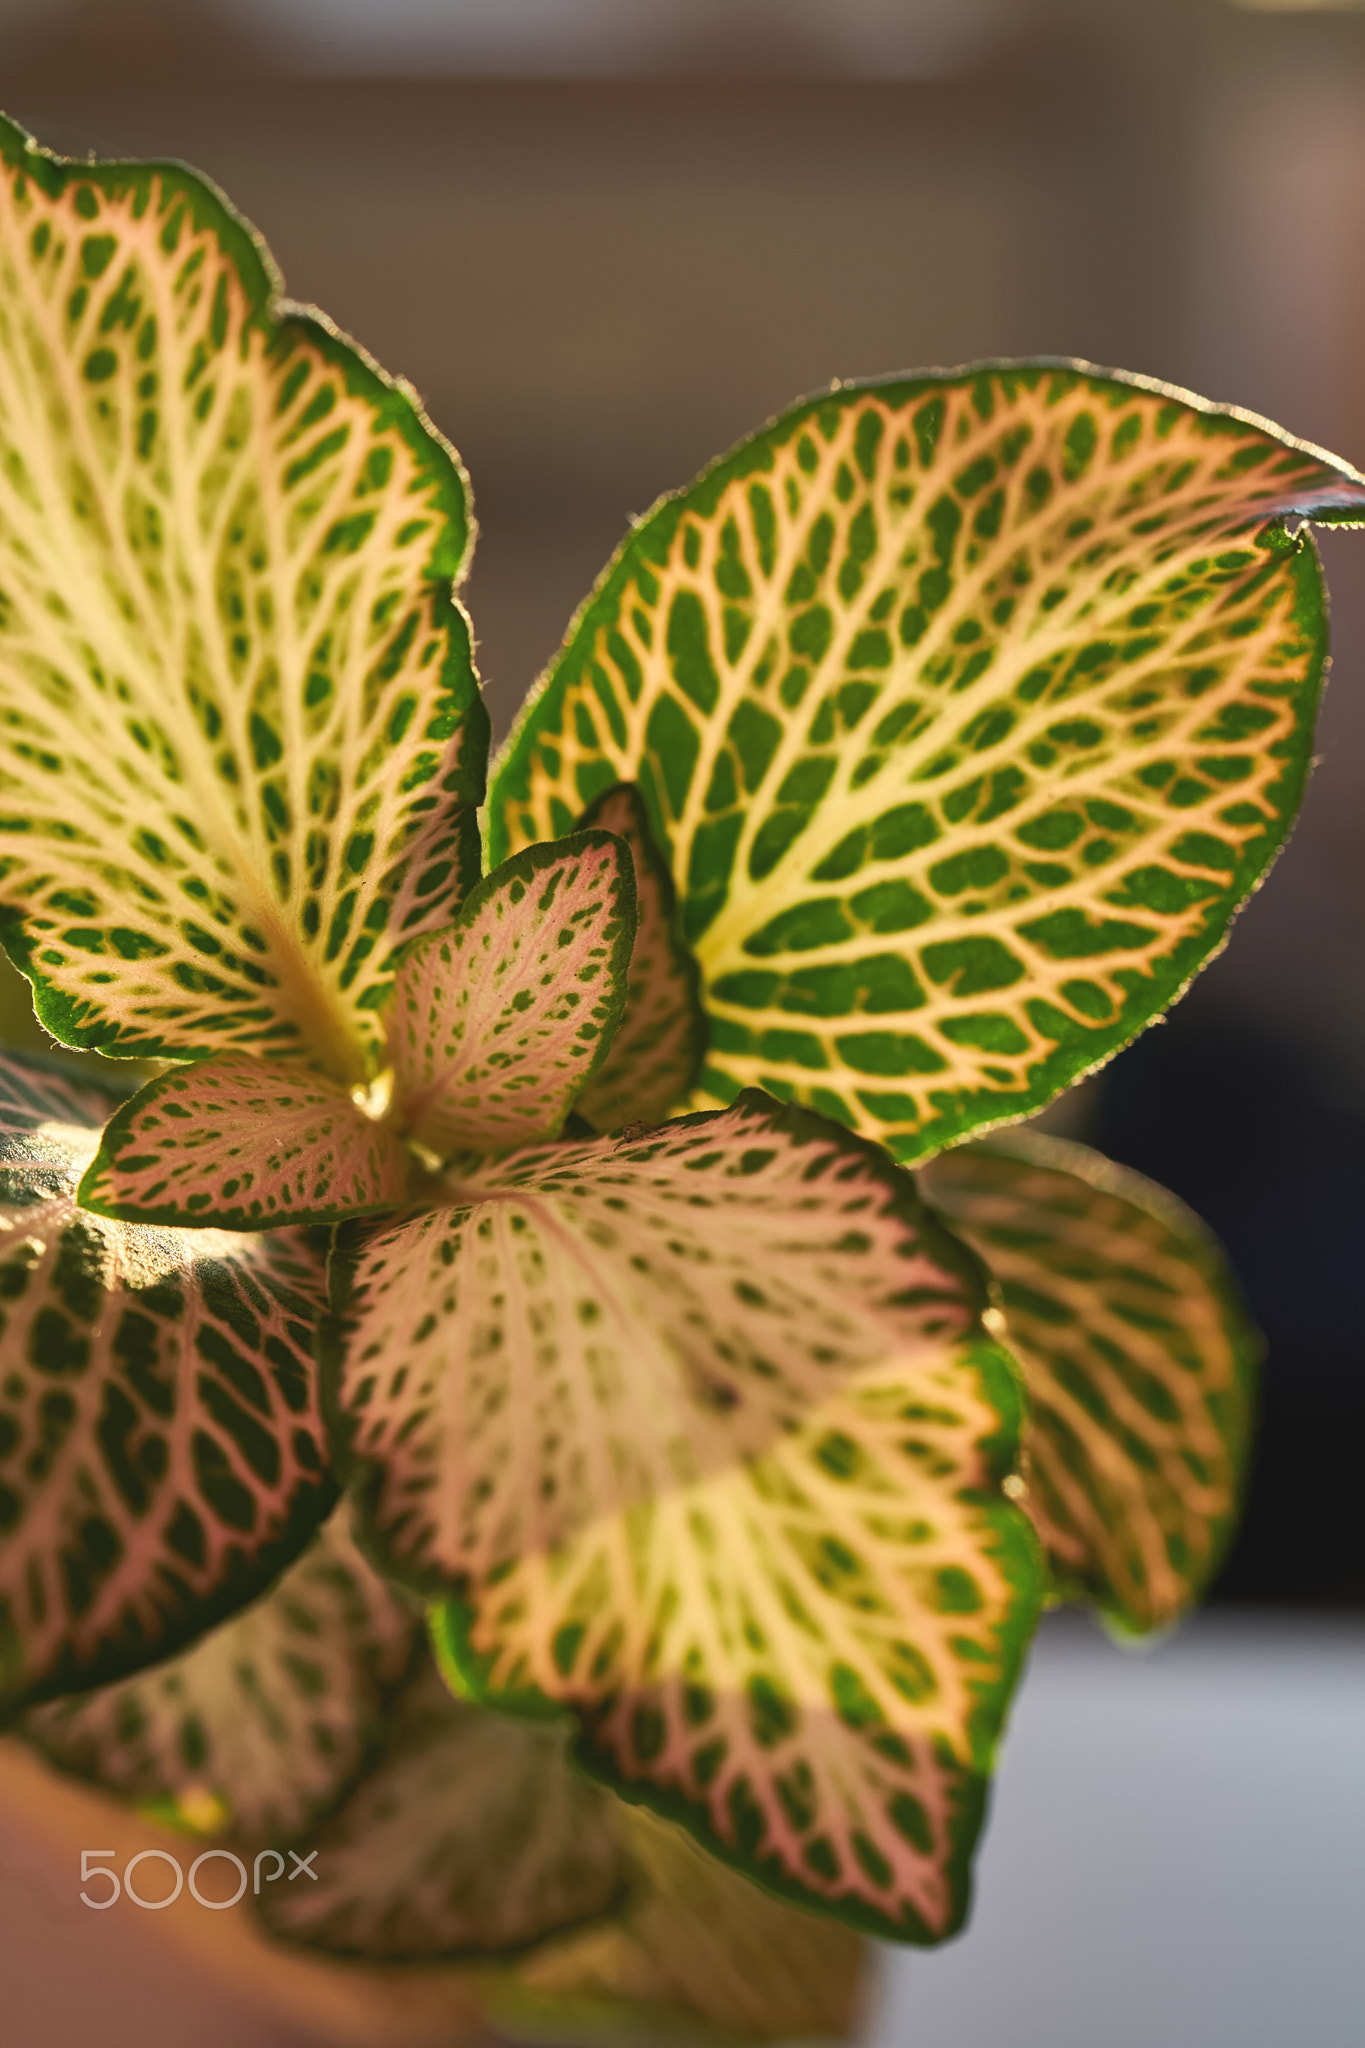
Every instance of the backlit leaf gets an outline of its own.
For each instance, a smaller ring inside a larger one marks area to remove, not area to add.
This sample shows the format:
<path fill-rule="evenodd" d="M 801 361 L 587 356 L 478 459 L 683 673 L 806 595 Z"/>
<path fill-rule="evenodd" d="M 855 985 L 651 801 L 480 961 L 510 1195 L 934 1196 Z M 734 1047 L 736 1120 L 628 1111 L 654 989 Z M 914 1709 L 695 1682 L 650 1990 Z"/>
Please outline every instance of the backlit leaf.
<path fill-rule="evenodd" d="M 625 846 L 605 832 L 586 832 L 550 845 L 530 847 L 483 880 L 470 894 L 454 927 L 415 946 L 400 966 L 388 1033 L 398 1111 L 416 1136 L 438 1153 L 500 1151 L 558 1133 L 576 1094 L 599 1068 L 622 1010 L 636 914 L 633 868 Z"/>
<path fill-rule="evenodd" d="M 345 1087 L 293 1063 L 260 1060 L 246 1053 L 229 1053 L 160 1075 L 115 1113 L 79 1189 L 82 1205 L 102 1215 L 151 1223 L 209 1224 L 239 1230 L 317 1221 L 396 1207 L 404 1200 L 408 1181 L 408 1156 L 391 1129 L 364 1116 Z"/>
<path fill-rule="evenodd" d="M 609 2039 L 621 2048 L 653 2048 L 676 2037 L 671 2022 L 701 2021 L 732 2039 L 846 2039 L 859 2016 L 863 1944 L 850 1930 L 777 1901 L 697 1848 L 687 1834 L 640 1808 L 622 1806 L 618 1826 L 632 1858 L 632 1893 L 622 1914 L 538 1948 L 516 1971 L 518 1986 L 545 2001 L 546 2039 Z M 514 2022 L 526 2019 L 526 2000 L 509 1995 L 500 2004 Z M 565 2023 L 566 2007 L 586 2022 L 582 2033 Z M 634 2025 L 618 2009 L 633 2008 Z"/>
<path fill-rule="evenodd" d="M 606 784 L 636 780 L 679 890 L 684 929 L 699 962 L 711 1044 L 696 1107 L 755 1085 L 855 1126 L 909 1161 L 990 1123 L 1022 1116 L 1123 1044 L 1185 986 L 1283 841 L 1301 796 L 1327 639 L 1322 584 L 1313 548 L 1286 538 L 1285 515 L 1362 519 L 1365 478 L 1266 425 L 1155 385 L 1054 362 L 834 389 L 763 430 L 632 529 L 508 744 L 490 794 L 492 856 L 565 830 Z"/>
<path fill-rule="evenodd" d="M 347 1081 L 364 1078 L 399 944 L 449 922 L 478 859 L 473 830 L 486 738 L 464 616 L 450 596 L 470 541 L 463 472 L 404 387 L 393 384 L 318 314 L 281 305 L 267 252 L 214 189 L 179 166 L 58 162 L 8 124 L 0 127 L 0 907 L 7 947 L 36 985 L 40 1019 L 68 1044 L 183 1057 L 238 1045 L 314 1058 Z"/>
<path fill-rule="evenodd" d="M 459 1205 L 393 1226 L 342 1225 L 337 1261 L 341 1408 L 371 1540 L 389 1567 L 427 1589 L 455 1588 L 443 1639 L 473 1696 L 514 1708 L 573 1707 L 581 1726 L 575 1753 L 591 1771 L 686 1822 L 708 1846 L 779 1888 L 895 1938 L 932 1939 L 957 1926 L 992 1746 L 1035 1609 L 1036 1567 L 1027 1525 L 998 1491 L 1017 1451 L 1018 1396 L 1003 1357 L 979 1336 L 976 1272 L 922 1212 L 909 1177 L 841 1128 L 753 1094 L 722 1114 L 685 1119 L 636 1144 L 572 1143 L 526 1151 L 451 1180 Z"/>
<path fill-rule="evenodd" d="M 336 1804 L 380 1740 L 386 1699 L 412 1663 L 418 1625 L 413 1608 L 366 1563 L 349 1534 L 347 1510 L 338 1509 L 303 1555 L 263 1597 L 184 1652 L 131 1679 L 29 1710 L 18 1730 L 56 1765 L 137 1803 L 158 1819 L 200 1834 L 256 1842 L 297 1834 Z"/>
<path fill-rule="evenodd" d="M 97 1093 L 9 1056 L 0 1063 L 0 1281 L 0 1705 L 101 1683 L 167 1655 L 251 1598 L 298 1552 L 330 1500 L 310 1346 L 322 1290 L 321 1262 L 294 1233 L 243 1239 L 215 1231 L 179 1232 L 111 1221 L 77 1209 L 76 1186 L 98 1143 Z"/>
<path fill-rule="evenodd" d="M 1263 1348 L 1218 1245 L 1200 1221 L 1165 1191 L 1084 1147 L 1023 1130 L 940 1155 L 926 1172 L 925 1193 L 998 1276 L 1011 1344 L 1028 1377 L 1032 1416 L 1026 1442 L 1027 1494 L 1023 1497 L 1062 1585 L 1094 1599 L 1125 1629 L 1140 1632 L 1170 1624 L 1202 1591 L 1224 1550 L 1245 1476 L 1255 1369 Z"/>
<path fill-rule="evenodd" d="M 630 961 L 626 1007 L 602 1068 L 574 1106 L 596 1129 L 605 1131 L 638 1124 L 653 1126 L 684 1105 L 696 1079 L 705 1042 L 705 1023 L 700 1007 L 696 965 L 677 928 L 676 894 L 670 873 L 653 841 L 639 791 L 630 785 L 618 785 L 599 797 L 578 822 L 580 826 L 599 826 L 623 839 L 632 851 L 640 919 Z"/>
<path fill-rule="evenodd" d="M 401 1697 L 383 1757 L 335 1816 L 306 1837 L 306 1848 L 317 1847 L 317 1883 L 277 1883 L 260 1894 L 260 1909 L 271 1931 L 316 1948 L 378 1962 L 414 1961 L 519 1948 L 605 1911 L 620 1890 L 621 1868 L 613 1804 L 566 1764 L 564 1730 L 517 1722 L 452 1699 L 428 1658 Z"/>

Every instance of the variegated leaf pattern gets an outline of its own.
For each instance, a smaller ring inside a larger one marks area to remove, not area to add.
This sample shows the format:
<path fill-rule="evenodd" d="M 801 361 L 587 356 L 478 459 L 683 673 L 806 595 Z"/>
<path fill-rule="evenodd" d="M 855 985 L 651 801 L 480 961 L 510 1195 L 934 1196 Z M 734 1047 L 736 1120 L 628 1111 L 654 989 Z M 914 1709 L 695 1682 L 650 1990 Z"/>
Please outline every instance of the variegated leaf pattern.
<path fill-rule="evenodd" d="M 294 1232 L 245 1240 L 217 1232 L 175 1232 L 105 1220 L 78 1209 L 74 1190 L 99 1138 L 89 1120 L 100 1094 L 9 1056 L 0 1061 L 0 1704 L 7 1706 L 105 1681 L 163 1657 L 254 1596 L 300 1549 L 331 1499 L 311 1349 L 323 1288 L 321 1261 Z"/>
<path fill-rule="evenodd" d="M 574 1107 L 595 1129 L 606 1131 L 628 1126 L 654 1126 L 685 1105 L 698 1074 L 706 1036 L 696 966 L 678 928 L 675 890 L 666 863 L 654 843 L 640 793 L 633 785 L 621 784 L 603 793 L 580 818 L 578 827 L 596 826 L 615 834 L 629 846 L 633 857 L 639 918 L 629 969 L 626 1007 L 603 1066 Z"/>
<path fill-rule="evenodd" d="M 1120 1046 L 1173 999 L 1208 954 L 1284 839 L 1302 793 L 1325 654 L 1324 592 L 1312 546 L 1286 536 L 1287 515 L 1361 520 L 1365 478 L 1265 424 L 1158 385 L 1064 364 L 1022 364 L 835 389 L 777 420 L 633 528 L 503 753 L 489 799 L 493 855 L 566 828 L 605 784 L 636 780 L 678 886 L 685 931 L 700 964 L 710 1044 L 696 1107 L 754 1085 L 855 1126 L 910 1161 L 989 1124 L 1024 1116 Z"/>
<path fill-rule="evenodd" d="M 108 1087 L 100 1085 L 103 1079 L 76 1072 L 37 1052 L 0 1049 L 0 1158 L 9 1163 L 30 1158 L 44 1163 L 62 1159 L 95 1141 L 93 1136 L 125 1096 L 120 1068 L 111 1067 Z"/>
<path fill-rule="evenodd" d="M 418 1140 L 440 1154 L 500 1151 L 557 1134 L 578 1092 L 600 1067 L 623 1008 L 637 913 L 632 863 L 626 846 L 600 830 L 527 849 L 497 869 L 472 891 L 454 927 L 413 947 L 399 969 L 389 1028 L 396 1111 Z"/>
<path fill-rule="evenodd" d="M 637 1143 L 562 1143 L 473 1169 L 454 1186 L 458 1206 L 392 1226 L 342 1225 L 336 1258 L 338 1399 L 375 1553 L 416 1584 L 458 1591 L 442 1627 L 473 1696 L 509 1706 L 569 1705 L 581 1722 L 576 1754 L 590 1770 L 687 1822 L 705 1843 L 771 1884 L 896 1938 L 936 1938 L 956 1926 L 993 1743 L 1036 1606 L 1031 1532 L 998 1490 L 1017 1452 L 1018 1396 L 1003 1356 L 979 1337 L 976 1270 L 923 1213 L 910 1180 L 877 1149 L 819 1118 L 749 1093 L 727 1112 L 684 1119 Z"/>
<path fill-rule="evenodd" d="M 531 2016 L 545 2025 L 533 2038 L 579 2038 L 566 2016 L 581 2011 L 587 2039 L 599 2038 L 591 2023 L 620 2048 L 659 2048 L 660 2042 L 694 2038 L 697 2023 L 730 2039 L 847 2040 L 860 2016 L 864 1944 L 850 1930 L 776 1900 L 697 1848 L 686 1833 L 640 1808 L 622 1806 L 618 1824 L 632 1864 L 631 1897 L 620 1916 L 545 1944 L 517 1968 L 517 1987 L 538 2002 L 528 2010 L 526 1996 L 502 1994 L 493 2010 L 508 2016 L 512 2033 Z"/>
<path fill-rule="evenodd" d="M 622 1868 L 613 1803 L 568 1766 L 564 1729 L 518 1722 L 453 1699 L 428 1658 L 399 1701 L 384 1755 L 338 1813 L 306 1839 L 318 1851 L 316 1884 L 276 1884 L 259 1896 L 262 1913 L 272 1931 L 315 1948 L 383 1963 L 515 1950 L 606 1911 L 620 1891 Z"/>
<path fill-rule="evenodd" d="M 336 1805 L 382 1742 L 387 1700 L 411 1667 L 420 1627 L 412 1605 L 365 1561 L 350 1534 L 348 1509 L 338 1508 L 302 1556 L 265 1595 L 184 1652 L 130 1679 L 29 1710 L 17 1730 L 56 1765 L 136 1803 L 159 1821 L 201 1835 L 254 1843 L 295 1836 Z"/>
<path fill-rule="evenodd" d="M 1124 1630 L 1138 1633 L 1168 1625 L 1199 1595 L 1221 1557 L 1245 1478 L 1255 1371 L 1263 1347 L 1219 1246 L 1199 1220 L 1164 1190 L 1082 1146 L 1022 1130 L 940 1155 L 926 1170 L 925 1192 L 990 1266 L 999 1282 L 1011 1345 L 1025 1370 L 1031 1404 L 1024 1499 L 1062 1586 L 1095 1599 Z"/>
<path fill-rule="evenodd" d="M 470 541 L 463 471 L 404 388 L 391 382 L 318 314 L 281 305 L 267 252 L 214 189 L 181 167 L 56 161 L 7 123 L 0 130 L 0 898 L 7 947 L 35 983 L 42 1022 L 69 1044 L 181 1058 L 241 1045 L 312 1058 L 350 1082 L 366 1076 L 399 944 L 448 922 L 478 864 L 473 812 L 482 788 L 486 729 L 463 615 L 450 595 Z"/>
<path fill-rule="evenodd" d="M 290 1223 L 313 1223 L 393 1208 L 404 1201 L 408 1184 L 408 1155 L 391 1128 L 366 1116 L 344 1086 L 295 1064 L 228 1052 L 160 1075 L 114 1114 L 80 1186 L 80 1202 L 95 1213 L 127 1220 L 251 1230 Z"/>

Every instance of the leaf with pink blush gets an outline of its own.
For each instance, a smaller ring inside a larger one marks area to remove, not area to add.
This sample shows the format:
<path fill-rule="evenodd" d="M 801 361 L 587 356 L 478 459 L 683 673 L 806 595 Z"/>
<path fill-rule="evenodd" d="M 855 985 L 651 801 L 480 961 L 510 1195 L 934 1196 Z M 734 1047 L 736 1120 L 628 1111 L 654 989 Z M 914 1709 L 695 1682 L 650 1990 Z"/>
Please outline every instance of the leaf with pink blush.
<path fill-rule="evenodd" d="M 633 855 L 639 920 L 630 963 L 625 1010 L 603 1065 L 575 1107 L 597 1130 L 608 1131 L 634 1124 L 657 1125 L 684 1105 L 696 1080 L 707 1038 L 696 964 L 679 930 L 673 880 L 652 836 L 641 794 L 633 784 L 619 784 L 599 796 L 579 820 L 580 829 L 592 826 L 610 831 L 625 842 Z"/>
<path fill-rule="evenodd" d="M 408 1155 L 391 1129 L 364 1116 L 345 1087 L 294 1063 L 260 1060 L 246 1054 L 230 1053 L 158 1076 L 116 1112 L 80 1185 L 80 1201 L 97 1214 L 145 1223 L 207 1225 L 240 1230 L 336 1220 L 347 1215 L 370 1214 L 401 1205 L 407 1193 Z"/>
<path fill-rule="evenodd" d="M 414 945 L 400 967 L 388 1031 L 398 1117 L 418 1140 L 440 1155 L 499 1152 L 557 1135 L 575 1098 L 599 1070 L 622 1013 L 637 915 L 633 864 L 628 848 L 605 831 L 587 831 L 551 844 L 531 846 L 505 863 L 471 892 L 451 929 Z"/>
<path fill-rule="evenodd" d="M 639 1143 L 561 1141 L 451 1175 L 451 1206 L 393 1224 L 342 1226 L 333 1267 L 337 1310 L 324 1361 L 371 1552 L 393 1573 L 447 1599 L 436 1624 L 441 1651 L 468 1697 L 517 1712 L 572 1711 L 578 1762 L 615 1788 L 685 1824 L 705 1846 L 780 1893 L 893 1939 L 938 1940 L 959 1925 L 990 1760 L 1041 1593 L 1041 1560 L 1027 1520 L 1000 1491 L 1017 1455 L 1022 1406 L 1009 1359 L 983 1337 L 981 1269 L 919 1204 L 912 1178 L 842 1127 L 750 1092 L 724 1113 L 680 1119 Z"/>

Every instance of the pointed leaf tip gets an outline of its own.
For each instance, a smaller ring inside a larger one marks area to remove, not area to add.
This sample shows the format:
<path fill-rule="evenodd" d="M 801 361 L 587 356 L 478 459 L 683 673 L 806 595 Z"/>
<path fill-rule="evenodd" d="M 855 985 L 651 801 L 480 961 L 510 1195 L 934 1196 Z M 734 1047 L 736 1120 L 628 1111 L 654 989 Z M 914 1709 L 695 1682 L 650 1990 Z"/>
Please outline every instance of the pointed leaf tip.
<path fill-rule="evenodd" d="M 448 922 L 478 864 L 475 808 L 481 795 L 487 734 L 464 618 L 451 594 L 470 536 L 463 472 L 410 399 L 319 317 L 277 304 L 259 245 L 212 188 L 179 166 L 63 162 L 37 152 L 7 123 L 0 130 L 0 576 L 6 599 L 0 654 L 0 764 L 8 793 L 0 833 L 0 903 L 6 947 L 34 982 L 41 1021 L 67 1044 L 181 1058 L 235 1046 L 314 1058 L 346 1080 L 362 1079 L 381 1035 L 376 1014 L 402 943 Z"/>
<path fill-rule="evenodd" d="M 603 1065 L 576 1103 L 578 1112 L 601 1132 L 632 1125 L 655 1126 L 684 1106 L 698 1075 L 706 1040 L 696 964 L 679 931 L 674 886 L 665 860 L 654 843 L 642 798 L 635 786 L 622 784 L 605 791 L 578 820 L 579 828 L 597 827 L 615 834 L 629 846 L 633 859 L 639 919 L 630 961 L 625 1008 Z"/>
<path fill-rule="evenodd" d="M 896 1939 L 936 1939 L 958 1924 L 990 1752 L 1037 1607 L 1039 1577 L 1029 1527 L 998 1491 L 1016 1455 L 1021 1412 L 1008 1365 L 978 1334 L 976 1268 L 924 1215 L 908 1177 L 846 1131 L 752 1095 L 721 1115 L 686 1118 L 636 1143 L 570 1143 L 520 1153 L 460 1178 L 454 1207 L 397 1227 L 344 1226 L 336 1264 L 338 1402 L 373 1544 L 395 1572 L 460 1595 L 446 1611 L 447 1646 L 472 1696 L 503 1706 L 573 1708 L 580 1761 L 609 1782 L 679 1818 L 708 1846 L 772 1886 Z"/>
<path fill-rule="evenodd" d="M 417 1138 L 438 1154 L 496 1152 L 557 1134 L 576 1096 L 601 1066 L 622 1011 L 637 914 L 633 865 L 628 848 L 606 831 L 585 831 L 550 845 L 530 847 L 501 866 L 472 891 L 454 927 L 414 946 L 400 967 L 388 1028 L 397 1113 Z"/>
<path fill-rule="evenodd" d="M 638 783 L 679 893 L 683 930 L 699 964 L 710 1045 L 695 1107 L 726 1101 L 751 1084 L 805 1103 L 913 1159 L 1034 1108 L 1124 1044 L 1186 985 L 1283 842 L 1302 795 L 1327 638 L 1321 579 L 1311 546 L 1268 553 L 1255 538 L 1283 516 L 1365 514 L 1365 478 L 1267 426 L 1164 388 L 1067 365 L 1025 363 L 837 390 L 794 409 L 652 512 L 626 540 L 503 752 L 488 802 L 493 856 L 569 828 L 587 793 L 623 779 Z"/>
<path fill-rule="evenodd" d="M 324 1222 L 398 1207 L 408 1192 L 408 1161 L 404 1148 L 389 1128 L 365 1117 L 346 1088 L 294 1063 L 261 1060 L 244 1053 L 230 1053 L 160 1075 L 114 1114 L 80 1186 L 79 1199 L 90 1211 L 128 1221 L 241 1230 Z"/>

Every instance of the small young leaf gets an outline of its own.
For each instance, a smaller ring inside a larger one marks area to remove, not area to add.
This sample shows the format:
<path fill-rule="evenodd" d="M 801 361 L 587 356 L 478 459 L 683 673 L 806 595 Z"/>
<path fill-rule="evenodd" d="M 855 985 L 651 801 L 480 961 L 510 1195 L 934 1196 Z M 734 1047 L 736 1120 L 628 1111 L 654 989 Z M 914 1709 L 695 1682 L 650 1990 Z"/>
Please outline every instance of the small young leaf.
<path fill-rule="evenodd" d="M 1365 478 L 1266 425 L 1160 386 L 1051 362 L 840 388 L 787 413 L 633 528 L 503 752 L 488 804 L 492 856 L 563 831 L 605 785 L 637 781 L 680 893 L 683 927 L 700 966 L 710 1041 L 697 1107 L 756 1085 L 861 1129 L 908 1162 L 990 1123 L 1024 1116 L 1126 1042 L 1181 991 L 1283 842 L 1301 797 L 1327 643 L 1322 585 L 1313 549 L 1284 540 L 1285 516 L 1363 519 Z"/>
<path fill-rule="evenodd" d="M 161 1821 L 200 1833 L 254 1842 L 297 1836 L 338 1803 L 381 1738 L 384 1702 L 412 1665 L 419 1627 L 413 1608 L 364 1561 L 349 1532 L 349 1511 L 338 1508 L 304 1554 L 261 1599 L 179 1655 L 130 1680 L 31 1709 L 17 1730 L 54 1764 L 140 1805 Z"/>
<path fill-rule="evenodd" d="M 398 1111 L 417 1138 L 439 1153 L 499 1151 L 557 1134 L 579 1089 L 598 1071 L 623 1008 L 636 913 L 633 867 L 625 846 L 600 830 L 527 849 L 488 876 L 470 894 L 454 927 L 414 946 L 400 966 L 388 1031 Z"/>
<path fill-rule="evenodd" d="M 639 791 L 624 783 L 604 792 L 579 819 L 579 828 L 595 826 L 613 833 L 627 843 L 633 856 L 639 921 L 631 956 L 625 1009 L 603 1066 L 574 1106 L 597 1130 L 606 1131 L 629 1125 L 655 1126 L 684 1104 L 697 1078 L 705 1043 L 705 1017 L 701 1008 L 696 965 L 677 928 L 675 893 L 671 876 L 653 840 Z"/>
<path fill-rule="evenodd" d="M 564 1730 L 518 1723 L 453 1699 L 427 1658 L 402 1695 L 381 1761 L 331 1820 L 308 1834 L 305 1846 L 318 1852 L 316 1884 L 276 1886 L 260 1894 L 260 1910 L 271 1931 L 314 1948 L 376 1962 L 425 1961 L 461 1954 L 492 1954 L 521 1947 L 604 1912 L 619 1892 L 622 1871 L 612 1803 L 567 1766 Z"/>
<path fill-rule="evenodd" d="M 93 1212 L 123 1220 L 252 1230 L 284 1223 L 315 1223 L 397 1207 L 408 1192 L 407 1152 L 389 1128 L 365 1117 L 345 1087 L 292 1063 L 261 1060 L 244 1053 L 229 1053 L 160 1075 L 117 1111 L 104 1131 L 101 1147 L 81 1182 L 78 1199 Z"/>
<path fill-rule="evenodd" d="M 424 1587 L 458 1592 L 444 1620 L 447 1646 L 473 1697 L 512 1707 L 572 1706 L 581 1725 L 576 1755 L 593 1772 L 686 1822 L 707 1845 L 773 1886 L 897 1939 L 933 1939 L 958 1926 L 990 1753 L 1036 1607 L 1037 1569 L 1028 1527 L 997 1490 L 1017 1451 L 1018 1396 L 1007 1364 L 977 1336 L 976 1269 L 926 1218 L 907 1175 L 841 1128 L 751 1093 L 724 1114 L 687 1118 L 636 1144 L 570 1143 L 524 1152 L 461 1176 L 457 1206 L 393 1226 L 342 1225 L 337 1261 L 339 1406 L 371 1540 L 390 1568 Z"/>
<path fill-rule="evenodd" d="M 677 2037 L 671 2021 L 722 2029 L 727 2039 L 784 2040 L 848 2039 L 859 2016 L 864 1944 L 848 1929 L 780 1903 L 697 1848 L 687 1834 L 640 1808 L 621 1807 L 618 1827 L 633 1864 L 631 1897 L 620 1916 L 544 1945 L 516 1969 L 517 1992 L 502 1992 L 494 2009 L 520 2039 L 517 2021 L 543 2017 L 546 2037 L 562 2041 L 565 2010 L 599 2022 L 600 2036 L 630 2048 L 654 2048 Z"/>
<path fill-rule="evenodd" d="M 1063 1586 L 1093 1598 L 1125 1631 L 1142 1632 L 1168 1625 L 1199 1596 L 1223 1553 L 1245 1476 L 1255 1369 L 1263 1347 L 1217 1244 L 1199 1220 L 1165 1191 L 1083 1147 L 1022 1130 L 940 1155 L 926 1171 L 926 1193 L 997 1274 L 1011 1342 L 1026 1373 L 1033 1412 L 1026 1443 L 1027 1507 Z"/>
<path fill-rule="evenodd" d="M 6 122 L 0 129 L 0 757 L 6 796 L 0 827 L 0 902 L 6 946 L 34 983 L 40 1020 L 68 1044 L 183 1058 L 235 1045 L 316 1059 L 346 1081 L 364 1078 L 399 945 L 449 921 L 478 862 L 475 828 L 487 735 L 465 617 L 450 597 L 471 537 L 463 471 L 413 401 L 317 313 L 284 305 L 265 249 L 213 188 L 180 166 L 57 161 Z"/>
<path fill-rule="evenodd" d="M 9 1056 L 0 1058 L 0 1323 L 7 1369 L 0 1383 L 0 1704 L 7 1707 L 106 1681 L 163 1657 L 253 1597 L 300 1549 L 333 1496 L 325 1466 L 310 1343 L 323 1289 L 321 1262 L 293 1233 L 244 1240 L 216 1232 L 172 1232 L 110 1221 L 78 1209 L 75 1189 L 98 1141 L 99 1092 Z"/>

